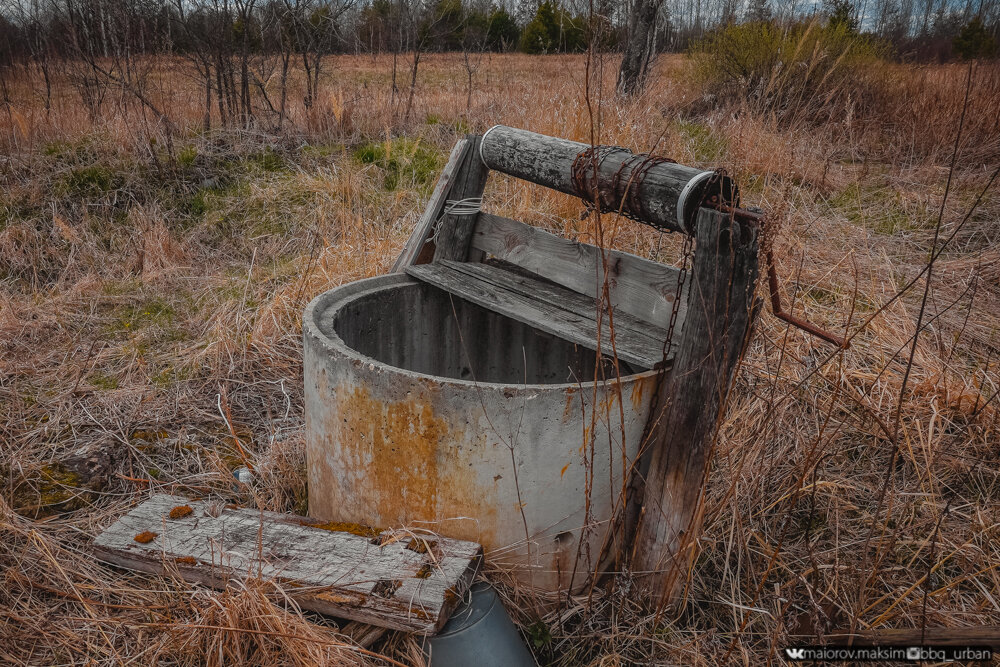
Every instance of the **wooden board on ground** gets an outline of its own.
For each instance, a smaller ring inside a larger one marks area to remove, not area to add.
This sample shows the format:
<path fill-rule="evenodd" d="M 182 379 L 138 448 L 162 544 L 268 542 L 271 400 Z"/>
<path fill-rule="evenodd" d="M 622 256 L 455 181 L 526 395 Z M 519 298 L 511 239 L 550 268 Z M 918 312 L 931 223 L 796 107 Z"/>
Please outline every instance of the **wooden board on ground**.
<path fill-rule="evenodd" d="M 186 580 L 222 589 L 228 580 L 253 577 L 274 582 L 306 609 L 396 630 L 432 634 L 442 627 L 471 584 L 481 560 L 482 547 L 474 543 L 407 531 L 379 531 L 354 524 L 325 523 L 302 517 L 247 509 L 210 501 L 192 501 L 162 493 L 146 501 L 103 531 L 93 543 L 99 559 L 127 568 L 154 573 L 173 573 Z"/>

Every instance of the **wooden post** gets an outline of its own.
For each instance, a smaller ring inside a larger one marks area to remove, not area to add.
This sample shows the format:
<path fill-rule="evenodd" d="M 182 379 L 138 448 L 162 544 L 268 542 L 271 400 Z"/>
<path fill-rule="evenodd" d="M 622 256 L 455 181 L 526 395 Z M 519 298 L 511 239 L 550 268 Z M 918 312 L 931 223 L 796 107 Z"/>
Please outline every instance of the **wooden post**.
<path fill-rule="evenodd" d="M 474 155 L 472 142 L 467 139 L 460 139 L 454 147 L 423 213 L 392 268 L 391 273 L 404 273 L 408 266 L 431 262 L 436 249 L 432 240 L 435 225 L 445 206 L 446 200 L 450 198 L 455 180 L 460 172 L 461 166 L 468 161 L 470 155 Z"/>
<path fill-rule="evenodd" d="M 477 214 L 451 214 L 445 213 L 438 223 L 436 234 L 436 247 L 433 257 L 434 262 L 445 260 L 466 261 L 470 243 L 474 231 Z M 465 138 L 469 145 L 453 181 L 447 200 L 456 201 L 481 197 L 484 190 L 489 170 L 483 163 L 479 155 L 480 135 L 470 135 Z"/>
<path fill-rule="evenodd" d="M 694 548 L 703 517 L 703 491 L 717 429 L 738 360 L 741 356 L 757 310 L 753 295 L 758 273 L 758 230 L 734 220 L 727 214 L 702 207 L 697 215 L 696 244 L 687 313 L 672 370 L 667 374 L 652 413 L 643 508 L 637 531 L 632 568 L 655 597 L 666 603 L 676 599 L 696 554 Z"/>

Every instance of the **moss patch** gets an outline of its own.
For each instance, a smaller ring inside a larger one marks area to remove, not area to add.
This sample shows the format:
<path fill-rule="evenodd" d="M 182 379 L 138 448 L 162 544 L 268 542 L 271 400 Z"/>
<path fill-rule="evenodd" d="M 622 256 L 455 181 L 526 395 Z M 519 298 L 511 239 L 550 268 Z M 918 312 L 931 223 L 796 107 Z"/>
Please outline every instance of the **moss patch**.
<path fill-rule="evenodd" d="M 83 508 L 89 505 L 93 495 L 86 486 L 82 476 L 57 463 L 44 465 L 34 471 L 26 474 L 15 484 L 11 496 L 11 504 L 14 511 L 28 518 L 38 519 Z"/>
<path fill-rule="evenodd" d="M 354 152 L 355 159 L 363 164 L 373 164 L 383 172 L 383 187 L 390 192 L 400 187 L 413 186 L 427 186 L 432 182 L 439 168 L 440 153 L 418 140 L 399 138 L 379 143 L 371 143 L 360 146 Z"/>
<path fill-rule="evenodd" d="M 95 388 L 107 391 L 117 389 L 119 385 L 118 379 L 112 375 L 97 371 L 92 373 L 87 377 L 87 381 Z"/>
<path fill-rule="evenodd" d="M 178 315 L 173 305 L 160 297 L 153 297 L 142 300 L 138 303 L 114 306 L 111 312 L 111 321 L 105 325 L 105 332 L 112 336 L 121 336 L 132 337 L 142 332 L 144 342 L 136 344 L 145 349 L 148 343 L 158 344 L 182 341 L 187 338 L 187 334 L 178 321 Z"/>
<path fill-rule="evenodd" d="M 680 120 L 675 123 L 675 129 L 695 161 L 700 162 L 712 163 L 721 161 L 725 156 L 727 148 L 727 142 L 723 136 L 705 124 L 689 121 Z"/>
<path fill-rule="evenodd" d="M 185 146 L 177 153 L 177 160 L 180 165 L 184 167 L 190 167 L 194 165 L 198 155 L 197 149 L 193 146 Z"/>
<path fill-rule="evenodd" d="M 368 538 L 374 538 L 379 536 L 383 532 L 379 529 L 368 526 L 362 524 L 346 522 L 318 522 L 307 520 L 301 520 L 299 525 L 335 532 L 344 532 Z"/>
<path fill-rule="evenodd" d="M 77 168 L 72 170 L 62 178 L 57 187 L 65 195 L 76 197 L 98 196 L 103 195 L 111 191 L 116 183 L 116 176 L 108 167 L 101 165 Z"/>
<path fill-rule="evenodd" d="M 827 201 L 830 209 L 843 215 L 852 223 L 863 226 L 880 235 L 890 235 L 927 228 L 933 225 L 933 220 L 925 210 L 910 211 L 905 205 L 903 194 L 897 190 L 880 183 L 875 182 L 866 184 L 854 183 L 835 194 Z"/>

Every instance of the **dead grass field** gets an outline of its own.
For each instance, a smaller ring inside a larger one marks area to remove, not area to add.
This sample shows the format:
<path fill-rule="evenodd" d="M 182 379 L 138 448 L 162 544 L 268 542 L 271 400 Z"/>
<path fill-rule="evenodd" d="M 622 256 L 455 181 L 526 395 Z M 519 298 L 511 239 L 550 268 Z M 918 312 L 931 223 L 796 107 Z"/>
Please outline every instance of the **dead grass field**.
<path fill-rule="evenodd" d="M 523 591 L 505 588 L 543 665 L 755 664 L 774 659 L 793 635 L 816 635 L 839 629 L 1000 625 L 1000 375 L 1000 196 L 992 180 L 1000 158 L 1000 67 L 982 64 L 974 70 L 965 106 L 967 66 L 888 66 L 859 75 L 873 91 L 821 123 L 783 120 L 706 98 L 685 57 L 662 58 L 651 91 L 624 105 L 612 98 L 616 60 L 588 62 L 584 56 L 485 56 L 478 64 L 470 108 L 461 56 L 435 54 L 423 62 L 410 119 L 391 92 L 388 56 L 329 57 L 321 102 L 307 113 L 293 88 L 290 124 L 280 136 L 264 129 L 200 131 L 202 94 L 181 60 L 156 62 L 147 85 L 175 125 L 170 137 L 125 94 L 111 90 L 95 122 L 66 80 L 58 81 L 48 112 L 36 83 L 21 75 L 11 78 L 11 102 L 0 111 L 0 664 L 390 664 L 354 648 L 329 620 L 302 614 L 268 584 L 222 593 L 189 586 L 178 579 L 124 573 L 94 562 L 87 546 L 99 529 L 156 490 L 220 497 L 270 510 L 306 512 L 302 439 L 301 311 L 311 298 L 334 285 L 385 272 L 403 245 L 457 136 L 501 123 L 584 141 L 620 144 L 700 166 L 725 166 L 742 182 L 745 202 L 771 210 L 783 223 L 774 243 L 786 300 L 798 314 L 853 339 L 842 352 L 762 314 L 728 409 L 710 478 L 705 532 L 685 605 L 665 618 L 647 614 L 620 588 L 565 600 L 538 618 Z M 486 189 L 490 208 L 584 241 L 596 240 L 666 262 L 679 261 L 679 240 L 603 215 L 601 234 L 569 198 L 497 177 Z M 372 649 L 406 665 L 420 662 L 412 640 L 393 635 Z M 250 486 L 233 482 L 243 449 L 259 474 Z M 924 306 L 927 258 L 938 247 Z"/>

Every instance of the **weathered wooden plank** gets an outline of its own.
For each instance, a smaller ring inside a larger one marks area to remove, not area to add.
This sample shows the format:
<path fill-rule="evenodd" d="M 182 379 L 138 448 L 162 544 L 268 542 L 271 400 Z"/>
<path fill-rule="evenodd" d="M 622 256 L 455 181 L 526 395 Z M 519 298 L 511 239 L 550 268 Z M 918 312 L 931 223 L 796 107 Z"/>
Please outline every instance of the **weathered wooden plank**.
<path fill-rule="evenodd" d="M 533 277 L 483 264 L 446 261 L 442 263 L 477 279 L 490 282 L 526 298 L 540 300 L 552 306 L 567 310 L 592 322 L 590 332 L 594 339 L 594 349 L 596 349 L 596 324 L 598 303 L 597 299 Z M 621 311 L 616 303 L 612 309 L 615 334 L 615 348 L 620 352 L 623 346 L 636 355 L 658 363 L 672 358 L 673 350 L 669 350 L 666 359 L 663 358 L 663 345 L 667 335 L 667 330 Z M 604 310 L 602 318 L 602 351 L 611 357 L 612 350 L 610 334 L 612 321 L 607 304 L 603 304 Z"/>
<path fill-rule="evenodd" d="M 409 267 L 407 273 L 457 296 L 592 350 L 597 350 L 597 308 L 594 299 L 560 286 L 518 275 L 502 269 L 483 264 L 446 262 Z M 623 314 L 615 326 L 615 349 L 619 359 L 643 369 L 649 369 L 663 360 L 663 345 L 667 331 Z M 606 314 L 602 319 L 601 352 L 609 357 L 612 352 L 609 321 Z"/>
<path fill-rule="evenodd" d="M 433 260 L 435 262 L 447 259 L 465 261 L 468 255 L 470 239 L 476 224 L 476 214 L 455 215 L 446 212 L 438 222 L 435 237 L 436 248 Z M 458 202 L 468 199 L 482 198 L 489 170 L 479 158 L 478 153 L 480 139 L 479 135 L 470 135 L 465 139 L 471 144 L 460 166 L 447 200 Z"/>
<path fill-rule="evenodd" d="M 602 291 L 606 256 L 610 299 L 618 312 L 624 312 L 663 328 L 668 327 L 677 291 L 678 269 L 620 251 L 608 250 L 603 253 L 598 247 L 566 239 L 518 221 L 481 212 L 472 239 L 473 247 L 588 296 L 595 297 Z M 679 333 L 686 306 L 685 292 L 682 296 L 676 328 Z"/>
<path fill-rule="evenodd" d="M 277 583 L 304 608 L 373 625 L 411 632 L 433 633 L 441 628 L 472 582 L 483 554 L 480 544 L 403 531 L 377 532 L 360 526 L 319 522 L 302 517 L 261 511 L 161 494 L 152 497 L 104 530 L 93 543 L 99 559 L 124 567 L 153 573 L 176 572 L 186 580 L 223 589 L 228 580 L 257 577 Z"/>
<path fill-rule="evenodd" d="M 430 262 L 436 250 L 432 240 L 435 224 L 439 218 L 449 196 L 460 165 L 471 156 L 474 156 L 472 143 L 465 139 L 461 139 L 456 143 L 428 201 L 425 210 L 392 267 L 391 273 L 403 273 L 408 265 Z"/>
<path fill-rule="evenodd" d="M 758 231 L 719 212 L 704 208 L 698 214 L 697 242 L 686 322 L 671 372 L 666 376 L 649 417 L 647 454 L 639 465 L 645 474 L 644 504 L 635 539 L 633 571 L 646 573 L 645 583 L 654 595 L 668 601 L 675 599 L 695 557 L 694 549 L 702 518 L 702 492 L 718 422 L 757 310 L 753 295 L 758 274 Z"/>
<path fill-rule="evenodd" d="M 625 149 L 603 148 L 598 154 L 582 161 L 577 172 L 578 179 L 574 179 L 574 163 L 591 145 L 499 125 L 491 128 L 484 134 L 480 151 L 481 158 L 488 168 L 594 202 L 595 194 L 605 210 L 622 210 L 655 227 L 694 234 L 693 223 L 698 208 L 706 196 L 718 196 L 720 203 L 735 204 L 738 200 L 735 184 L 727 177 L 712 178 L 714 173 L 661 160 L 648 160 L 646 156 L 636 155 Z"/>

